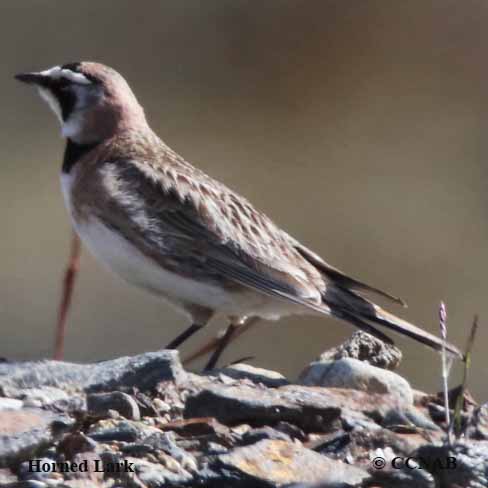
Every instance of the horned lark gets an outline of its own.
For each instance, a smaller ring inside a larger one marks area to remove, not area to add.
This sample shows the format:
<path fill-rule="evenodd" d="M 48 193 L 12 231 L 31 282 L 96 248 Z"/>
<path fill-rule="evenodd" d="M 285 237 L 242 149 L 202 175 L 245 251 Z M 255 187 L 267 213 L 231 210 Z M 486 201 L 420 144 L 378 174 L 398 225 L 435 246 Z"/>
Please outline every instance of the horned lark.
<path fill-rule="evenodd" d="M 281 229 L 263 213 L 257 210 L 244 198 L 193 166 L 166 145 L 150 128 L 142 108 L 124 78 L 113 69 L 98 63 L 83 62 L 56 66 L 46 71 L 18 74 L 17 79 L 35 86 L 59 119 L 66 144 L 61 173 L 61 182 L 66 204 L 75 229 L 85 244 L 99 260 L 127 281 L 161 297 L 188 316 L 192 325 L 167 346 L 174 349 L 217 314 L 227 316 L 233 327 L 255 318 L 274 320 L 290 314 L 317 314 L 334 316 L 389 341 L 375 326 L 384 326 L 438 350 L 443 345 L 439 338 L 387 312 L 364 296 L 370 293 L 401 303 L 399 299 L 344 274 Z M 462 356 L 455 346 L 448 344 L 447 349 L 455 355 Z M 226 335 L 227 341 L 233 330 L 230 326 Z"/>

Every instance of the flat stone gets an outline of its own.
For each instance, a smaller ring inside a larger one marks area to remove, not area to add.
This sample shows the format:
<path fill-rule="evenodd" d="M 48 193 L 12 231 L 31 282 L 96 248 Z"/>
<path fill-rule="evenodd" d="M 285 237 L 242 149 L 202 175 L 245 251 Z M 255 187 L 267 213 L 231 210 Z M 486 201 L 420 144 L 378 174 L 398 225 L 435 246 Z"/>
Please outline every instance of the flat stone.
<path fill-rule="evenodd" d="M 368 473 L 357 467 L 332 459 L 309 450 L 298 444 L 279 440 L 263 440 L 251 446 L 237 448 L 229 453 L 218 456 L 216 460 L 211 467 L 217 472 L 222 471 L 230 471 L 232 475 L 227 474 L 229 481 L 228 487 L 245 486 L 241 484 L 233 484 L 232 479 L 237 478 L 240 482 L 247 481 L 251 487 L 253 482 L 260 486 L 265 482 L 274 487 L 282 487 L 295 482 L 328 484 L 341 483 L 343 487 L 352 486 L 357 486 L 369 477 Z"/>
<path fill-rule="evenodd" d="M 218 437 L 229 437 L 230 432 L 228 427 L 220 423 L 214 417 L 207 417 L 203 418 L 181 419 L 168 422 L 160 426 L 161 430 L 174 432 L 180 436 L 185 437 L 203 437 L 211 436 Z"/>
<path fill-rule="evenodd" d="M 87 433 L 90 438 L 98 442 L 111 442 L 115 441 L 124 442 L 134 442 L 139 440 L 157 430 L 151 427 L 145 426 L 140 423 L 126 420 L 103 420 L 91 426 Z"/>
<path fill-rule="evenodd" d="M 396 369 L 400 364 L 402 357 L 402 351 L 395 346 L 387 343 L 363 331 L 356 331 L 347 341 L 340 345 L 323 353 L 318 360 L 323 361 L 337 360 L 347 358 L 351 358 L 360 360 L 381 368 L 392 370 Z"/>
<path fill-rule="evenodd" d="M 237 443 L 241 446 L 254 444 L 260 441 L 265 439 L 270 440 L 280 440 L 287 441 L 291 442 L 291 438 L 286 434 L 280 431 L 269 426 L 265 426 L 260 428 L 248 430 Z"/>
<path fill-rule="evenodd" d="M 268 387 L 277 387 L 286 385 L 290 383 L 281 373 L 256 367 L 243 363 L 236 363 L 238 364 L 231 365 L 216 371 L 212 372 L 212 375 L 219 374 L 223 374 L 234 379 L 248 379 L 255 383 L 260 383 Z"/>
<path fill-rule="evenodd" d="M 71 395 L 59 388 L 48 386 L 40 388 L 33 388 L 25 389 L 22 396 L 24 406 L 29 407 L 41 408 L 49 406 L 56 402 L 69 402 L 71 398 Z"/>
<path fill-rule="evenodd" d="M 156 351 L 130 357 L 123 357 L 111 360 L 89 364 L 80 364 L 48 360 L 25 362 L 0 363 L 0 395 L 13 398 L 22 398 L 26 393 L 26 389 L 52 387 L 71 392 L 81 391 L 88 392 L 114 391 L 136 387 L 140 390 L 148 390 L 154 388 L 160 381 L 184 381 L 186 374 L 181 365 L 177 351 L 171 350 Z"/>
<path fill-rule="evenodd" d="M 328 429 L 333 422 L 339 419 L 341 411 L 338 406 L 327 402 L 327 397 L 312 399 L 305 393 L 302 403 L 288 397 L 279 389 L 268 389 L 244 385 L 237 386 L 229 385 L 211 385 L 199 392 L 190 395 L 186 402 L 184 414 L 185 418 L 200 417 L 214 417 L 222 423 L 227 424 L 250 423 L 264 425 L 269 422 L 288 421 L 306 428 L 315 429 Z M 303 414 L 308 411 L 308 415 Z"/>
<path fill-rule="evenodd" d="M 0 467 L 7 467 L 14 463 L 19 463 L 23 460 L 28 459 L 35 455 L 39 450 L 50 445 L 59 438 L 70 426 L 74 424 L 73 420 L 63 415 L 58 415 L 43 410 L 33 409 L 25 409 L 21 410 L 8 410 L 0 411 Z"/>
<path fill-rule="evenodd" d="M 395 396 L 402 405 L 413 405 L 413 392 L 408 382 L 401 376 L 393 372 L 373 366 L 360 360 L 348 358 L 338 360 L 312 362 L 300 375 L 299 382 L 305 385 L 343 388 L 347 388 L 364 391 L 371 393 L 388 394 Z"/>
<path fill-rule="evenodd" d="M 360 391 L 332 388 L 321 388 L 293 385 L 272 389 L 257 386 L 239 385 L 224 385 L 214 384 L 192 393 L 187 398 L 184 414 L 185 418 L 200 417 L 214 417 L 222 423 L 232 425 L 247 423 L 260 426 L 282 421 L 294 424 L 306 431 L 325 432 L 335 428 L 339 422 L 346 422 L 352 425 L 359 423 L 369 426 L 372 422 L 371 417 L 381 419 L 385 412 L 397 405 L 397 399 L 389 395 L 371 394 Z"/>

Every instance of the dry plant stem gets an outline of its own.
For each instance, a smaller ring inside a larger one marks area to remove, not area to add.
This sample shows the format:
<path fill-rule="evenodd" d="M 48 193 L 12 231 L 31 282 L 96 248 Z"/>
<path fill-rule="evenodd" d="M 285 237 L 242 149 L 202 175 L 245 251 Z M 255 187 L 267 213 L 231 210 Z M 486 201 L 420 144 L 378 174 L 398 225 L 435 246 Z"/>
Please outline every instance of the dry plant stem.
<path fill-rule="evenodd" d="M 217 348 L 220 343 L 221 337 L 217 336 L 195 351 L 190 354 L 186 357 L 182 361 L 184 365 L 187 365 L 207 354 L 213 351 Z M 250 318 L 242 325 L 235 329 L 227 344 L 227 346 L 252 327 L 261 319 L 257 318 Z"/>
<path fill-rule="evenodd" d="M 441 353 L 442 369 L 443 391 L 444 398 L 445 418 L 447 429 L 447 441 L 450 446 L 452 443 L 452 438 L 450 426 L 451 425 L 450 416 L 449 395 L 448 380 L 450 367 L 447 363 L 446 345 L 447 339 L 447 312 L 445 304 L 441 301 L 439 309 L 439 324 L 442 340 L 442 348 Z"/>
<path fill-rule="evenodd" d="M 72 235 L 69 261 L 65 271 L 63 283 L 61 302 L 59 307 L 56 334 L 54 355 L 54 359 L 58 360 L 62 360 L 64 356 L 64 342 L 67 318 L 72 298 L 76 278 L 80 263 L 81 251 L 81 243 L 79 237 L 73 229 Z"/>
<path fill-rule="evenodd" d="M 466 347 L 463 374 L 463 378 L 460 390 L 456 400 L 455 410 L 452 423 L 449 427 L 449 432 L 457 437 L 461 434 L 461 417 L 464 399 L 464 393 L 466 389 L 468 378 L 468 374 L 471 366 L 472 348 L 474 344 L 478 326 L 478 316 L 475 314 Z"/>

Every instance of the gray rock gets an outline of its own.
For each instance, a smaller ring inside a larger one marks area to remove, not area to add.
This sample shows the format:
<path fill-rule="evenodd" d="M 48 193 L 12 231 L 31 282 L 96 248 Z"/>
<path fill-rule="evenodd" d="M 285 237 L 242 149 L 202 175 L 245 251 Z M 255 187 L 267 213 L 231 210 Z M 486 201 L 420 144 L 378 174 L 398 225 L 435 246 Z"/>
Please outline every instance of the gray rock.
<path fill-rule="evenodd" d="M 413 405 L 413 393 L 409 384 L 404 378 L 393 372 L 376 367 L 359 360 L 350 358 L 337 360 L 312 362 L 300 375 L 299 382 L 305 385 L 343 388 L 347 388 L 364 391 L 372 393 L 389 394 L 395 396 L 402 405 Z"/>
<path fill-rule="evenodd" d="M 319 361 L 324 361 L 337 360 L 347 358 L 351 358 L 360 360 L 381 368 L 392 370 L 396 369 L 400 363 L 402 358 L 402 352 L 395 346 L 387 343 L 363 331 L 356 331 L 346 342 L 336 347 L 325 352 L 320 356 Z"/>
<path fill-rule="evenodd" d="M 186 374 L 181 365 L 177 351 L 169 350 L 164 350 L 131 357 L 123 357 L 111 360 L 90 364 L 79 364 L 47 360 L 30 362 L 0 363 L 0 394 L 7 397 L 20 398 L 26 394 L 26 389 L 53 387 L 72 393 L 78 391 L 90 392 L 111 391 L 136 387 L 141 390 L 148 390 L 154 388 L 160 381 L 184 381 Z"/>
<path fill-rule="evenodd" d="M 109 420 L 105 421 L 101 421 L 91 427 L 87 434 L 90 438 L 98 442 L 111 442 L 115 441 L 128 442 L 134 442 L 139 440 L 147 434 L 148 427 L 143 426 L 139 423 L 125 420 Z"/>
<path fill-rule="evenodd" d="M 316 392 L 304 390 L 299 398 L 291 392 L 285 392 L 281 389 L 268 389 L 244 385 L 237 386 L 216 384 L 190 395 L 187 400 L 184 413 L 185 418 L 200 417 L 213 417 L 225 424 L 232 424 L 249 422 L 261 425 L 271 422 L 286 421 L 294 423 L 307 430 L 317 430 L 329 429 L 332 423 L 339 420 L 341 412 L 340 407 L 333 400 L 331 395 L 321 395 Z"/>
<path fill-rule="evenodd" d="M 441 431 L 441 428 L 433 422 L 417 408 L 411 405 L 407 405 L 402 408 L 391 408 L 385 415 L 382 425 L 386 427 L 391 427 L 399 425 L 410 425 L 428 430 Z"/>
<path fill-rule="evenodd" d="M 428 471 L 417 469 L 410 469 L 406 468 L 398 469 L 390 469 L 392 468 L 378 470 L 378 469 L 371 468 L 369 471 L 372 477 L 371 486 L 375 486 L 401 488 L 437 488 L 437 486 L 432 475 Z"/>
<path fill-rule="evenodd" d="M 282 421 L 292 423 L 306 431 L 327 432 L 343 423 L 351 426 L 362 425 L 366 428 L 375 427 L 372 418 L 381 420 L 388 411 L 398 405 L 398 399 L 387 394 L 373 394 L 360 391 L 334 388 L 320 388 L 296 385 L 290 385 L 274 389 L 261 388 L 257 386 L 241 385 L 226 385 L 212 384 L 190 394 L 186 402 L 184 413 L 185 418 L 200 417 L 214 417 L 225 424 L 249 423 L 255 425 L 264 425 Z"/>
<path fill-rule="evenodd" d="M 143 443 L 150 446 L 155 450 L 164 452 L 174 459 L 181 465 L 183 469 L 193 471 L 197 470 L 197 465 L 194 457 L 176 444 L 175 438 L 174 434 L 170 432 L 162 433 L 157 432 L 143 439 Z"/>
<path fill-rule="evenodd" d="M 95 393 L 87 395 L 87 409 L 89 414 L 95 416 L 100 416 L 104 417 L 109 416 L 109 410 L 113 410 L 116 411 L 127 419 L 134 420 L 140 420 L 140 410 L 135 400 L 129 395 L 123 392 L 115 391 L 116 392 L 104 393 Z"/>
<path fill-rule="evenodd" d="M 135 458 L 128 458 L 128 462 L 133 462 L 138 479 L 143 483 L 145 487 L 152 488 L 164 488 L 188 486 L 186 483 L 192 479 L 192 475 L 183 469 L 180 469 L 173 467 L 173 470 L 158 464 L 153 463 L 146 460 Z"/>
<path fill-rule="evenodd" d="M 253 444 L 259 441 L 264 440 L 279 440 L 291 442 L 291 438 L 286 434 L 280 431 L 269 426 L 265 426 L 260 428 L 248 430 L 237 443 L 241 446 Z"/>
<path fill-rule="evenodd" d="M 264 482 L 273 487 L 282 487 L 295 482 L 309 483 L 322 483 L 326 485 L 341 483 L 346 487 L 358 486 L 369 477 L 368 473 L 357 467 L 346 464 L 340 461 L 330 459 L 303 447 L 299 444 L 278 440 L 263 440 L 251 446 L 237 448 L 227 454 L 218 456 L 211 466 L 214 471 L 227 473 L 228 487 L 241 486 L 264 486 Z M 246 481 L 250 485 L 242 485 Z"/>
<path fill-rule="evenodd" d="M 223 374 L 234 379 L 248 379 L 255 383 L 259 383 L 272 388 L 286 385 L 290 383 L 283 375 L 277 372 L 256 367 L 243 363 L 236 363 L 238 364 L 231 365 L 211 373 L 212 375 Z"/>
<path fill-rule="evenodd" d="M 22 481 L 16 482 L 9 484 L 3 486 L 3 488 L 49 488 L 53 487 L 53 485 L 49 485 L 46 483 L 38 481 L 28 480 L 30 481 Z M 62 488 L 62 484 L 61 487 L 59 488 Z"/>
<path fill-rule="evenodd" d="M 412 454 L 413 456 L 423 461 L 422 467 L 433 475 L 437 482 L 436 486 L 440 486 L 448 488 L 462 487 L 477 488 L 486 488 L 488 485 L 488 442 L 484 441 L 476 441 L 468 443 L 459 443 L 451 447 L 444 445 L 435 445 L 429 444 L 422 446 Z"/>
<path fill-rule="evenodd" d="M 468 421 L 467 425 L 466 432 L 467 437 L 479 440 L 488 440 L 488 403 L 485 403 L 474 410 Z"/>
<path fill-rule="evenodd" d="M 62 475 L 56 471 L 53 467 L 54 460 L 47 457 L 34 457 L 33 459 L 23 462 L 19 467 L 18 471 L 20 480 L 25 481 L 37 481 L 46 483 L 53 482 L 58 482 L 62 479 Z M 34 464 L 32 467 L 31 463 L 39 461 L 39 470 Z"/>
<path fill-rule="evenodd" d="M 62 436 L 70 426 L 74 424 L 73 420 L 63 415 L 58 415 L 43 410 L 33 409 L 24 409 L 22 410 L 8 410 L 0 411 L 0 467 L 6 467 L 12 464 L 17 464 L 24 460 L 29 459 L 42 449 L 50 445 Z"/>
<path fill-rule="evenodd" d="M 33 388 L 25 389 L 21 397 L 25 407 L 32 407 L 41 408 L 46 407 L 56 402 L 69 402 L 71 395 L 59 388 L 47 386 L 40 388 Z"/>

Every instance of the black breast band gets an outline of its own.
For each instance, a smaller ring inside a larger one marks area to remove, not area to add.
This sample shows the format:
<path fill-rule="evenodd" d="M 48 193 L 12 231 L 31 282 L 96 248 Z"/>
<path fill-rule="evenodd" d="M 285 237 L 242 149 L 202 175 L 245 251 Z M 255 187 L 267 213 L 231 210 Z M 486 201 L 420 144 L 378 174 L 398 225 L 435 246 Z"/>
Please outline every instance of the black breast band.
<path fill-rule="evenodd" d="M 81 157 L 94 148 L 98 145 L 98 143 L 88 144 L 78 144 L 74 142 L 68 138 L 67 143 L 65 149 L 62 167 L 62 172 L 66 174 L 70 172 L 72 168 Z"/>

